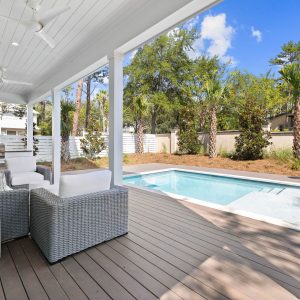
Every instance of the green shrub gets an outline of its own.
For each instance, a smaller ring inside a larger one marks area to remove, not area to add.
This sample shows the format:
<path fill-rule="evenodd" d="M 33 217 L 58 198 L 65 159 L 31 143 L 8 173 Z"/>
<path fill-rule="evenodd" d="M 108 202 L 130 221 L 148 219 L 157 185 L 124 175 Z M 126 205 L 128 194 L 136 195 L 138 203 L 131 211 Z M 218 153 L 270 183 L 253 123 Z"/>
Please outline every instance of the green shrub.
<path fill-rule="evenodd" d="M 201 143 L 199 139 L 199 135 L 196 128 L 197 122 L 196 115 L 196 111 L 192 104 L 191 104 L 182 108 L 181 110 L 179 126 L 180 129 L 178 135 L 178 146 L 180 154 L 198 154 L 201 150 Z"/>
<path fill-rule="evenodd" d="M 300 159 L 294 158 L 292 163 L 291 168 L 292 170 L 297 171 L 300 169 Z"/>
<path fill-rule="evenodd" d="M 91 115 L 90 123 L 87 129 L 87 133 L 84 137 L 84 138 L 80 139 L 81 147 L 84 153 L 88 158 L 95 159 L 102 151 L 106 149 L 106 145 L 104 139 L 101 134 L 101 129 L 100 122 L 97 120 L 92 116 Z"/>
<path fill-rule="evenodd" d="M 129 158 L 128 154 L 123 154 L 123 163 L 128 163 L 129 162 Z"/>
<path fill-rule="evenodd" d="M 271 144 L 268 140 L 271 138 L 270 133 L 264 132 L 262 128 L 266 121 L 266 113 L 264 109 L 254 101 L 249 100 L 245 102 L 243 106 L 239 110 L 238 114 L 241 133 L 237 138 L 236 136 L 235 151 L 234 158 L 241 160 L 254 160 L 263 158 L 264 150 L 267 146 Z"/>

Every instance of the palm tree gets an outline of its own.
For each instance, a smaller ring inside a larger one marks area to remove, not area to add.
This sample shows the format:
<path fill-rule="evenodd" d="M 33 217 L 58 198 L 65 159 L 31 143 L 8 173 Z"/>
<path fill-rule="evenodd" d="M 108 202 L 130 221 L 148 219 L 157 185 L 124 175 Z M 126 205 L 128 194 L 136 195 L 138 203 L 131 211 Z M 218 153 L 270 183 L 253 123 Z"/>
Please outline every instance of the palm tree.
<path fill-rule="evenodd" d="M 293 153 L 296 158 L 300 159 L 300 62 L 295 62 L 284 66 L 279 72 L 284 80 L 289 86 L 291 91 L 294 104 L 294 114 L 293 137 Z"/>
<path fill-rule="evenodd" d="M 81 100 L 83 88 L 83 79 L 80 79 L 77 84 L 76 97 L 75 104 L 76 102 L 75 114 L 74 112 L 72 131 L 72 135 L 75 136 L 78 134 L 79 121 L 81 104 Z"/>
<path fill-rule="evenodd" d="M 97 93 L 96 97 L 97 103 L 98 101 L 101 116 L 102 126 L 102 132 L 107 132 L 107 123 L 108 115 L 107 117 L 108 111 L 108 93 L 104 90 L 103 90 L 98 93 Z"/>
<path fill-rule="evenodd" d="M 222 82 L 222 80 L 218 73 L 220 72 L 217 70 L 207 78 L 204 83 L 203 88 L 203 93 L 204 91 L 206 101 L 207 101 L 210 113 L 210 120 L 209 143 L 209 158 L 213 158 L 217 156 L 216 142 L 217 132 L 217 111 L 218 107 L 225 96 L 226 84 Z"/>
<path fill-rule="evenodd" d="M 61 102 L 61 157 L 63 161 L 67 163 L 70 159 L 69 138 L 72 128 L 72 119 L 71 112 L 75 112 L 75 107 L 73 103 L 67 100 L 63 99 Z"/>
<path fill-rule="evenodd" d="M 143 141 L 144 139 L 145 119 L 148 115 L 148 104 L 146 99 L 145 96 L 141 95 L 139 96 L 135 96 L 132 98 L 131 105 L 132 113 L 134 117 L 136 123 L 137 143 L 137 153 L 143 153 L 144 151 L 144 145 Z"/>

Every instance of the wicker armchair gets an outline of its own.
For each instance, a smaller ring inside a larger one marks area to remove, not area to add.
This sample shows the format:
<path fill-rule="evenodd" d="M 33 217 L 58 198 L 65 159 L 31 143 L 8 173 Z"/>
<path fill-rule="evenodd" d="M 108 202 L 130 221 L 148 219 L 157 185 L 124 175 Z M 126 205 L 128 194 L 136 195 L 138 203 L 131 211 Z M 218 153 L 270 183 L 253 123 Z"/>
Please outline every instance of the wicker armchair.
<path fill-rule="evenodd" d="M 12 239 L 28 235 L 29 231 L 29 194 L 28 190 L 24 189 L 17 190 L 5 191 L 0 191 L 0 207 L 1 229 L 1 242 Z"/>
<path fill-rule="evenodd" d="M 105 191 L 66 198 L 61 198 L 42 188 L 31 191 L 30 221 L 31 235 L 34 240 L 50 263 L 55 262 L 65 257 L 100 243 L 128 233 L 128 193 L 127 189 L 117 186 Z"/>
<path fill-rule="evenodd" d="M 36 165 L 36 172 L 44 176 L 44 180 L 46 180 L 50 182 L 51 184 L 52 180 L 52 173 L 51 168 L 46 166 L 42 166 L 38 165 L 37 167 Z M 9 170 L 5 170 L 4 172 L 6 180 L 6 184 L 10 187 L 14 189 L 28 189 L 29 185 L 29 184 L 16 185 L 12 185 L 12 180 L 11 171 Z"/>

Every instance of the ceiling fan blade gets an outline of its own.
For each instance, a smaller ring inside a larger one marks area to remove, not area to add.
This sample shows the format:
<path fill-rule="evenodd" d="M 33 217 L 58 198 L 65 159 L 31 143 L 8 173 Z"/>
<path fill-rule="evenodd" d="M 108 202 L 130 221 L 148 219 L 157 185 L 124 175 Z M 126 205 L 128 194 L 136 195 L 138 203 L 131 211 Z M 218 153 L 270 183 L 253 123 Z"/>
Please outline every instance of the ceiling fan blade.
<path fill-rule="evenodd" d="M 10 80 L 6 79 L 2 78 L 4 79 L 2 79 L 3 83 L 7 84 L 11 84 L 22 85 L 32 86 L 32 83 L 25 82 L 19 81 Z"/>
<path fill-rule="evenodd" d="M 38 20 L 43 26 L 45 26 L 54 19 L 63 13 L 70 9 L 70 7 L 56 7 L 54 8 L 53 8 L 44 13 L 40 14 L 39 13 Z"/>
<path fill-rule="evenodd" d="M 0 19 L 4 19 L 8 21 L 20 22 L 19 21 L 19 20 L 14 18 L 2 15 L 0 15 Z"/>
<path fill-rule="evenodd" d="M 56 44 L 53 38 L 48 35 L 44 30 L 44 29 L 39 30 L 41 31 L 36 32 L 34 32 L 50 46 L 48 47 L 55 48 Z"/>
<path fill-rule="evenodd" d="M 1 15 L 0 16 L 0 20 L 1 18 L 9 21 L 13 21 L 17 23 L 22 25 L 23 26 L 28 30 L 37 31 L 41 29 L 43 27 L 37 21 L 31 20 L 17 19 Z"/>

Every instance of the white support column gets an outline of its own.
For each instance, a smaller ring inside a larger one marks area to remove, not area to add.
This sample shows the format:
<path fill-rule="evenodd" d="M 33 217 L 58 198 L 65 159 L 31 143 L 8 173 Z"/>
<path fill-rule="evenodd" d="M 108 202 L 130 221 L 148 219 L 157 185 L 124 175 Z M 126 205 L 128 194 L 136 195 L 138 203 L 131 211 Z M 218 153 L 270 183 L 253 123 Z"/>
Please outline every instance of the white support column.
<path fill-rule="evenodd" d="M 32 151 L 33 151 L 33 106 L 32 104 L 28 104 L 27 107 L 27 150 Z"/>
<path fill-rule="evenodd" d="M 59 90 L 52 90 L 52 145 L 52 161 L 53 183 L 55 184 L 59 184 L 61 169 L 61 130 L 60 126 L 61 122 L 61 103 L 60 94 Z"/>
<path fill-rule="evenodd" d="M 112 185 L 122 185 L 122 173 L 123 151 L 123 55 L 119 53 L 114 53 L 109 59 L 109 168 L 112 172 Z"/>

